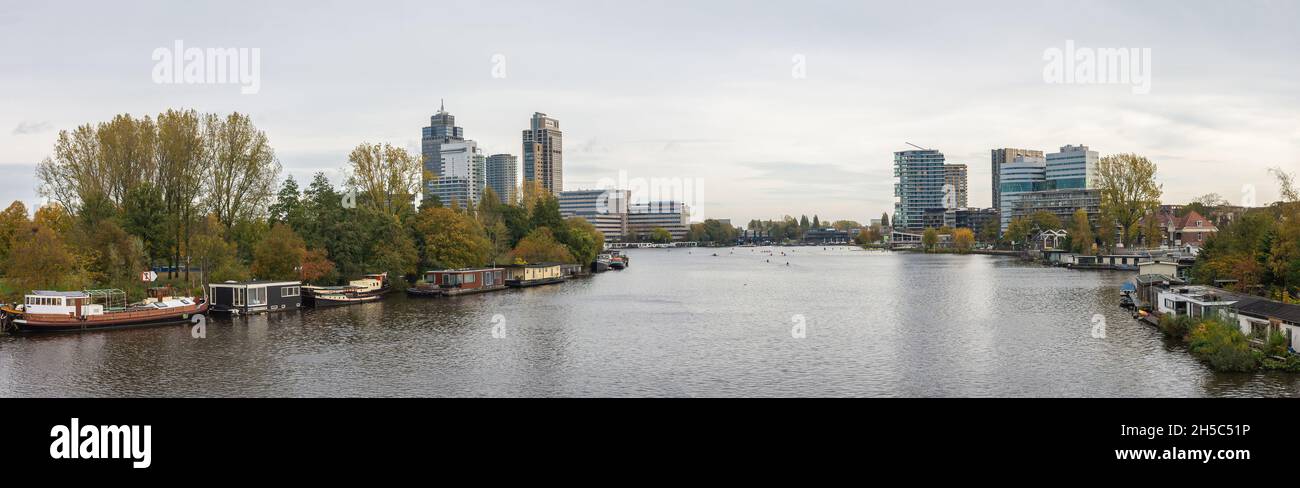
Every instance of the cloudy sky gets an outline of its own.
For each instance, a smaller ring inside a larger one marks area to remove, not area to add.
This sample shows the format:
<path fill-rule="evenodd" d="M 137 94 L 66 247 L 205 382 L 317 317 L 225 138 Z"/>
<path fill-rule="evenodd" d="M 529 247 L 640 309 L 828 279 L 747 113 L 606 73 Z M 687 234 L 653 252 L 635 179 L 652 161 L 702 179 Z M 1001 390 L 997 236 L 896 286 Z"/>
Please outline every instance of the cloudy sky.
<path fill-rule="evenodd" d="M 245 111 L 268 134 L 286 171 L 301 180 L 320 170 L 338 179 L 349 149 L 362 142 L 389 142 L 418 151 L 420 130 L 443 98 L 465 132 L 490 153 L 520 153 L 520 132 L 536 110 L 560 119 L 565 139 L 565 188 L 591 187 L 604 178 L 677 178 L 701 182 L 695 196 L 704 216 L 740 220 L 804 214 L 864 221 L 892 208 L 892 152 L 918 143 L 970 167 L 970 204 L 990 205 L 990 148 L 1025 147 L 1052 152 L 1064 144 L 1086 144 L 1104 154 L 1135 151 L 1156 161 L 1166 201 L 1181 202 L 1213 191 L 1238 204 L 1251 184 L 1261 205 L 1277 198 L 1268 167 L 1300 168 L 1300 3 L 1292 1 L 1164 2 L 802 2 L 488 2 L 224 2 L 0 2 L 0 199 L 40 204 L 33 167 L 49 154 L 58 131 L 123 113 L 154 114 L 171 107 L 213 112 Z M 188 48 L 260 48 L 260 91 L 246 95 L 234 84 L 157 84 L 153 79 L 155 49 L 170 49 L 178 39 Z M 1135 94 L 1130 84 L 1055 84 L 1044 81 L 1045 49 L 1064 49 L 1068 40 L 1083 48 L 1150 48 L 1151 93 Z"/>

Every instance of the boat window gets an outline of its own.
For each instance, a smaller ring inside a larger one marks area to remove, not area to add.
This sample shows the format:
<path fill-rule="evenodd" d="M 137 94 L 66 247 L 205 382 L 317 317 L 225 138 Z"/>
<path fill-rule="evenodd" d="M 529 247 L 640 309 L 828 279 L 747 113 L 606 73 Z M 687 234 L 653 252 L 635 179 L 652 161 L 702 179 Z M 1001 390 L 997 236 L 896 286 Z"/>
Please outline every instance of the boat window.
<path fill-rule="evenodd" d="M 245 289 L 241 288 L 239 289 L 235 289 L 234 291 L 233 306 L 243 306 L 245 297 Z"/>
<path fill-rule="evenodd" d="M 300 287 L 294 286 L 289 287 L 285 287 L 281 289 L 281 297 L 294 297 L 300 295 Z"/>
<path fill-rule="evenodd" d="M 465 275 L 465 283 L 475 283 L 476 281 L 476 275 L 472 273 Z"/>
<path fill-rule="evenodd" d="M 258 288 L 250 288 L 248 296 L 248 305 L 262 305 L 266 303 L 267 295 L 265 286 Z"/>

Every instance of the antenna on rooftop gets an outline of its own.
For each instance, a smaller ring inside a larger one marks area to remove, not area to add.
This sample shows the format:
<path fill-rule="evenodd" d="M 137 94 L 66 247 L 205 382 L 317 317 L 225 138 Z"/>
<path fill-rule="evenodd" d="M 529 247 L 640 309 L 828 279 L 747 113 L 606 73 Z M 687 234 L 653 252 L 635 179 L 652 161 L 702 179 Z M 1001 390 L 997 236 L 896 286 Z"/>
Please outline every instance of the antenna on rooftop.
<path fill-rule="evenodd" d="M 906 144 L 921 150 L 930 150 L 930 149 L 919 146 L 915 144 L 909 143 L 911 142 L 906 142 Z"/>

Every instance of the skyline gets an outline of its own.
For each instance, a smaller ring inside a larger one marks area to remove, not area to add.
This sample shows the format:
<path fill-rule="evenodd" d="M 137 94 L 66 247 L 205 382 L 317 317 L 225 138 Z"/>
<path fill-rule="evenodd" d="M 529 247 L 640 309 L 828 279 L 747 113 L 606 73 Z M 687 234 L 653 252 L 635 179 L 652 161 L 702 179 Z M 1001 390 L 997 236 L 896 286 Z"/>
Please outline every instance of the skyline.
<path fill-rule="evenodd" d="M 1103 155 L 1136 152 L 1158 163 L 1165 203 L 1183 203 L 1212 191 L 1240 205 L 1243 185 L 1254 185 L 1259 206 L 1278 198 L 1270 167 L 1296 172 L 1300 142 L 1300 66 L 1289 62 L 1300 37 L 1288 23 L 1300 10 L 1294 3 L 1259 3 L 1237 8 L 1205 3 L 1193 15 L 1185 2 L 1003 5 L 992 8 L 933 2 L 920 6 L 819 4 L 819 8 L 791 11 L 776 4 L 670 4 L 650 12 L 597 3 L 395 5 L 350 10 L 335 4 L 307 10 L 298 5 L 184 6 L 140 1 L 135 12 L 93 3 L 80 7 L 87 14 L 69 18 L 47 5 L 10 5 L 0 10 L 0 91 L 0 176 L 7 180 L 0 199 L 37 205 L 35 165 L 49 154 L 58 131 L 128 113 L 151 116 L 168 108 L 247 113 L 266 132 L 285 170 L 301 183 L 323 170 L 337 183 L 349 150 L 360 142 L 389 143 L 420 153 L 420 131 L 445 98 L 450 112 L 487 154 L 523 155 L 519 137 L 533 112 L 543 112 L 565 123 L 564 189 L 584 189 L 624 172 L 634 178 L 701 178 L 706 218 L 729 218 L 735 223 L 803 214 L 864 222 L 892 209 L 892 154 L 914 143 L 943 152 L 949 164 L 967 164 L 970 205 L 990 207 L 991 149 L 1011 147 L 1052 152 L 1067 144 L 1086 144 Z M 151 81 L 152 51 L 180 40 L 194 47 L 261 48 L 259 93 L 243 95 L 236 85 L 167 85 Z M 1135 94 L 1129 85 L 1063 85 L 1044 82 L 1044 50 L 1065 48 L 1067 42 L 1093 48 L 1151 48 L 1151 93 Z M 184 22 L 190 16 L 212 20 L 201 25 Z M 926 19 L 924 31 L 906 19 Z M 426 35 L 435 24 L 441 36 Z"/>

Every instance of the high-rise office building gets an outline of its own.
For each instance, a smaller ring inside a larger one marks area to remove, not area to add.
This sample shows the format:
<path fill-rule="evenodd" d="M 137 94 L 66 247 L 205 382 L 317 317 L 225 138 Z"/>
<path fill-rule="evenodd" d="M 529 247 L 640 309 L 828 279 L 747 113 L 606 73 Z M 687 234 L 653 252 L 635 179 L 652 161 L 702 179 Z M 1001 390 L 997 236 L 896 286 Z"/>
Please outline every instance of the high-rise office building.
<path fill-rule="evenodd" d="M 545 190 L 557 195 L 563 190 L 563 167 L 562 134 L 557 120 L 539 112 L 532 115 L 529 129 L 523 130 L 523 173 L 525 184 L 536 182 Z"/>
<path fill-rule="evenodd" d="M 943 190 L 946 174 L 943 154 L 937 150 L 927 149 L 899 151 L 894 153 L 895 200 L 895 208 L 893 224 L 894 228 L 915 230 L 924 228 L 924 213 L 927 208 L 943 208 Z"/>
<path fill-rule="evenodd" d="M 485 159 L 474 140 L 464 140 L 455 142 L 441 143 L 439 147 L 439 166 L 442 171 L 427 184 L 428 196 L 435 197 L 444 206 L 465 207 L 473 207 L 477 205 L 484 186 L 484 169 Z"/>
<path fill-rule="evenodd" d="M 944 208 L 952 209 L 955 208 L 966 208 L 968 205 L 968 174 L 967 165 L 963 164 L 945 164 L 944 204 Z"/>
<path fill-rule="evenodd" d="M 508 154 L 495 154 L 487 157 L 486 162 L 486 186 L 492 189 L 497 195 L 502 203 L 517 203 L 519 195 L 517 175 L 518 157 Z"/>
<path fill-rule="evenodd" d="M 1012 162 L 1000 165 L 1000 171 L 999 180 L 1001 185 L 999 189 L 1000 200 L 997 205 L 1001 215 L 1000 231 L 1005 232 L 1012 218 L 1013 210 L 1017 201 L 1021 199 L 1023 194 L 1040 191 L 1046 189 L 1046 159 L 1040 156 L 1023 156 L 1016 156 Z"/>
<path fill-rule="evenodd" d="M 992 195 L 991 206 L 998 207 L 1001 201 L 1000 190 L 1000 182 L 1001 166 L 1013 162 L 1017 156 L 1036 157 L 1044 157 L 1043 151 L 1012 148 L 991 149 L 992 173 Z"/>
<path fill-rule="evenodd" d="M 1046 155 L 1046 179 L 1048 183 L 1048 189 L 1058 190 L 1079 189 L 1091 189 L 1096 187 L 1097 169 L 1099 158 L 1098 152 L 1089 150 L 1088 146 L 1082 145 L 1068 145 L 1060 147 L 1060 152 Z"/>
<path fill-rule="evenodd" d="M 445 104 L 440 104 L 439 112 L 430 118 L 430 126 L 422 128 L 421 150 L 424 161 L 425 172 L 434 175 L 440 175 L 442 171 L 439 148 L 443 144 L 464 141 L 463 128 L 455 126 L 455 117 L 445 111 Z"/>
<path fill-rule="evenodd" d="M 606 242 L 616 242 L 626 239 L 628 232 L 630 190 L 599 189 L 591 190 L 564 191 L 559 194 L 558 201 L 560 212 L 563 217 L 582 217 L 603 233 Z"/>

